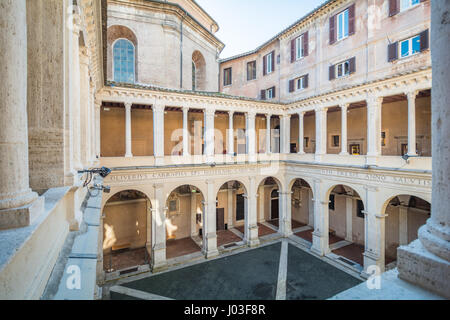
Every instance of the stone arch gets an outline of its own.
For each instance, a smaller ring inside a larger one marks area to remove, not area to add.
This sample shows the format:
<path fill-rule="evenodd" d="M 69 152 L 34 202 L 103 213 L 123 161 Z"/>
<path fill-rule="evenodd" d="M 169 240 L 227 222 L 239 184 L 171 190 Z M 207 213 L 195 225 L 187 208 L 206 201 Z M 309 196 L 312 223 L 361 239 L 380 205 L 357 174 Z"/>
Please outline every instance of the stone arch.
<path fill-rule="evenodd" d="M 195 50 L 192 55 L 192 62 L 193 66 L 192 71 L 193 71 L 192 78 L 193 87 L 192 90 L 195 91 L 202 91 L 206 90 L 206 63 L 205 59 L 203 55 L 200 51 L 196 50 Z"/>
<path fill-rule="evenodd" d="M 148 251 L 151 246 L 151 216 L 150 211 L 152 206 L 150 198 L 143 192 L 132 188 L 124 188 L 120 191 L 117 191 L 106 200 L 102 210 L 102 226 L 103 232 L 102 247 L 104 259 L 104 270 L 107 272 L 116 272 L 141 265 L 148 264 L 150 255 Z"/>
<path fill-rule="evenodd" d="M 152 197 L 152 195 L 147 192 L 144 188 L 137 186 L 131 186 L 133 187 L 127 186 L 121 186 L 119 187 L 113 187 L 111 188 L 111 192 L 105 196 L 105 193 L 103 197 L 101 209 L 103 212 L 104 207 L 109 200 L 115 195 L 123 191 L 130 190 L 135 190 L 140 192 L 144 194 L 149 200 L 151 205 L 153 205 L 151 201 Z"/>
<path fill-rule="evenodd" d="M 301 176 L 303 177 L 296 177 L 292 178 L 288 184 L 288 190 L 291 190 L 297 180 L 303 180 L 308 184 L 312 191 L 314 198 L 314 183 L 311 178 Z"/>
<path fill-rule="evenodd" d="M 113 46 L 116 41 L 120 39 L 125 39 L 129 41 L 133 44 L 134 48 L 134 52 L 135 72 L 135 82 L 139 82 L 138 58 L 138 54 L 139 50 L 138 41 L 136 34 L 133 30 L 126 26 L 122 25 L 114 25 L 107 28 L 107 79 L 114 80 L 113 77 L 114 74 L 113 69 Z"/>
<path fill-rule="evenodd" d="M 225 178 L 218 180 L 215 181 L 215 185 L 214 194 L 216 194 L 217 195 L 220 190 L 225 183 L 236 181 L 243 185 L 245 192 L 247 193 L 249 189 L 248 182 L 246 179 L 233 178 L 232 177 L 230 178 Z"/>
<path fill-rule="evenodd" d="M 258 189 L 261 184 L 261 183 L 265 182 L 266 179 L 270 178 L 274 179 L 280 190 L 284 190 L 284 186 L 285 187 L 280 178 L 273 176 L 263 176 L 256 180 L 256 185 Z"/>
<path fill-rule="evenodd" d="M 387 192 L 384 190 L 386 193 L 384 197 L 385 200 L 382 202 L 381 211 L 382 213 L 385 212 L 387 207 L 392 200 L 397 197 L 403 195 L 412 196 L 423 199 L 424 200 L 431 204 L 432 200 L 431 198 L 431 194 L 426 193 L 412 192 L 410 191 L 399 194 L 400 193 L 396 190 L 390 190 Z"/>
<path fill-rule="evenodd" d="M 267 208 L 268 209 L 264 208 L 263 212 L 258 212 L 258 216 L 263 216 L 265 221 L 271 224 L 277 228 L 280 226 L 276 224 L 279 219 L 282 208 L 282 204 L 280 200 L 280 197 L 276 198 L 272 197 L 273 191 L 278 188 L 278 192 L 283 192 L 284 186 L 281 179 L 273 176 L 265 176 L 257 181 L 257 191 L 262 185 L 266 185 L 266 182 L 270 179 L 274 181 L 276 186 L 265 190 L 265 194 L 264 197 L 268 200 L 267 204 Z"/>
<path fill-rule="evenodd" d="M 310 226 L 312 229 L 314 226 L 314 205 L 313 201 L 314 197 L 314 191 L 313 184 L 309 181 L 309 178 L 306 179 L 298 177 L 295 177 L 290 181 L 288 185 L 291 192 L 291 210 L 292 230 L 301 227 Z M 311 191 L 304 190 L 304 188 L 307 188 Z M 308 233 L 308 240 L 310 236 Z"/>

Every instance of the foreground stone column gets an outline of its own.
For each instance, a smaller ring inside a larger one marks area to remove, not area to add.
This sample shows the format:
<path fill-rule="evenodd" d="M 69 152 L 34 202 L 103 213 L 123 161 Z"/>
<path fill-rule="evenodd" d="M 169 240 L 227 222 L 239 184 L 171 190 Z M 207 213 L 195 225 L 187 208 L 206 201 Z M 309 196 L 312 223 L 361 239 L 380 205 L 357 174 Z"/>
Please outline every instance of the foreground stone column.
<path fill-rule="evenodd" d="M 312 234 L 313 241 L 311 251 L 321 256 L 325 255 L 329 253 L 329 213 L 328 211 L 329 199 L 323 200 L 325 196 L 321 180 L 315 178 L 313 187 L 314 189 L 314 230 Z"/>
<path fill-rule="evenodd" d="M 250 177 L 250 180 L 248 194 L 244 196 L 245 198 L 245 231 L 244 240 L 249 247 L 254 247 L 259 245 L 258 233 L 257 216 L 257 196 L 256 192 L 257 192 L 256 186 L 255 177 Z"/>
<path fill-rule="evenodd" d="M 279 192 L 280 205 L 279 218 L 279 232 L 282 236 L 287 237 L 291 236 L 292 235 L 291 212 L 291 197 L 292 193 L 289 189 L 288 191 L 283 191 Z"/>
<path fill-rule="evenodd" d="M 155 165 L 164 165 L 164 115 L 165 107 L 163 104 L 156 102 L 152 108 L 153 112 L 153 135 L 154 149 Z"/>
<path fill-rule="evenodd" d="M 298 154 L 303 155 L 301 154 L 305 154 L 304 149 L 304 112 L 301 112 L 297 115 L 299 115 L 299 147 Z"/>
<path fill-rule="evenodd" d="M 267 114 L 266 117 L 266 154 L 270 154 L 271 152 L 271 114 Z"/>
<path fill-rule="evenodd" d="M 101 134 L 100 130 L 101 122 L 101 110 L 102 102 L 100 101 L 95 101 L 95 150 L 96 158 L 98 159 L 100 158 L 101 150 Z"/>
<path fill-rule="evenodd" d="M 416 150 L 416 103 L 417 91 L 407 92 L 408 108 L 408 155 L 411 156 L 415 156 L 417 155 Z"/>
<path fill-rule="evenodd" d="M 419 229 L 419 239 L 404 247 L 398 248 L 398 260 L 397 265 L 400 278 L 426 288 L 444 296 L 450 299 L 450 287 L 449 283 L 450 275 L 450 139 L 450 91 L 448 87 L 450 80 L 450 73 L 445 71 L 450 70 L 450 43 L 447 38 L 450 33 L 450 23 L 449 19 L 450 1 L 431 1 L 431 50 L 433 65 L 432 112 L 432 165 L 433 169 L 432 184 L 432 207 L 431 216 L 426 225 Z"/>
<path fill-rule="evenodd" d="M 217 247 L 216 220 L 216 197 L 214 193 L 214 182 L 215 181 L 211 180 L 206 181 L 207 187 L 207 191 L 206 198 L 204 202 L 203 232 L 203 253 L 206 258 L 210 258 L 215 257 L 219 254 Z"/>
<path fill-rule="evenodd" d="M 188 156 L 190 153 L 189 146 L 190 146 L 189 142 L 190 142 L 189 136 L 188 125 L 188 116 L 189 108 L 187 107 L 183 107 L 183 152 L 183 156 Z"/>
<path fill-rule="evenodd" d="M 26 0 L 0 0 L 0 72 L 1 76 L 0 89 L 0 173 L 1 180 L 0 185 L 0 229 L 16 228 L 29 225 L 43 209 L 43 199 L 30 189 L 29 184 L 28 141 L 27 102 L 27 38 L 26 15 Z"/>
<path fill-rule="evenodd" d="M 154 184 L 154 198 L 152 202 L 154 204 L 151 210 L 152 212 L 152 251 L 151 264 L 153 272 L 160 271 L 166 268 L 167 264 L 166 257 L 166 238 L 165 213 L 166 215 L 165 199 L 163 189 L 163 184 Z"/>
<path fill-rule="evenodd" d="M 342 138 L 341 145 L 341 155 L 348 155 L 347 144 L 347 131 L 348 133 L 347 124 L 347 118 L 348 104 L 344 104 L 342 105 L 341 106 L 341 134 Z"/>
<path fill-rule="evenodd" d="M 126 152 L 125 157 L 129 158 L 133 157 L 132 152 L 132 143 L 131 122 L 131 111 L 132 103 L 125 103 L 125 131 L 126 135 L 125 139 L 126 145 Z"/>

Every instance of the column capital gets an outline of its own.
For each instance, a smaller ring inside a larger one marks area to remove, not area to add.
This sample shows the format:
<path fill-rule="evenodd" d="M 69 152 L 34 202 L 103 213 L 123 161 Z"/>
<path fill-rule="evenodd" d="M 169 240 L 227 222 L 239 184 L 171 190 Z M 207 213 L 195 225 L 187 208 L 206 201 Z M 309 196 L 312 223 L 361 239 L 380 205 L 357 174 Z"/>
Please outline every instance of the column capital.
<path fill-rule="evenodd" d="M 264 114 L 267 116 L 265 117 L 269 119 L 273 116 L 271 115 L 273 114 L 269 113 Z"/>
<path fill-rule="evenodd" d="M 419 92 L 419 90 L 410 90 L 412 91 L 405 92 L 405 94 L 407 97 L 408 101 L 415 100 Z"/>
<path fill-rule="evenodd" d="M 340 104 L 341 111 L 347 110 L 350 105 L 349 103 L 342 103 L 344 104 Z"/>
<path fill-rule="evenodd" d="M 183 113 L 185 113 L 189 112 L 190 108 L 186 106 L 183 106 L 182 109 Z"/>
<path fill-rule="evenodd" d="M 368 97 L 366 101 L 367 101 L 367 106 L 368 108 L 375 107 L 381 107 L 383 101 L 383 97 L 381 96 L 371 96 L 369 97 Z"/>
<path fill-rule="evenodd" d="M 252 118 L 256 117 L 256 111 L 250 111 L 246 112 L 246 114 L 247 116 Z"/>
<path fill-rule="evenodd" d="M 236 112 L 233 110 L 228 110 L 228 114 L 231 118 L 234 114 Z"/>
<path fill-rule="evenodd" d="M 159 113 L 163 113 L 165 110 L 165 106 L 164 104 L 160 102 L 157 102 L 153 104 L 152 108 L 153 112 Z"/>
<path fill-rule="evenodd" d="M 204 108 L 206 109 L 203 109 L 206 116 L 214 116 L 216 111 L 215 109 L 208 108 Z"/>
<path fill-rule="evenodd" d="M 316 113 L 326 113 L 328 111 L 328 107 L 326 107 L 320 106 L 322 107 L 317 107 L 315 110 Z"/>
<path fill-rule="evenodd" d="M 124 105 L 126 109 L 131 109 L 131 108 L 133 104 L 134 103 L 129 102 L 125 102 Z"/>
<path fill-rule="evenodd" d="M 281 116 L 286 119 L 290 119 L 292 115 L 290 114 L 285 114 Z"/>
<path fill-rule="evenodd" d="M 300 116 L 298 117 L 304 117 L 305 113 L 305 111 L 299 111 L 296 113 Z"/>
<path fill-rule="evenodd" d="M 158 189 L 162 189 L 164 186 L 164 184 L 162 183 L 155 183 L 154 185 L 153 183 L 153 188 Z"/>

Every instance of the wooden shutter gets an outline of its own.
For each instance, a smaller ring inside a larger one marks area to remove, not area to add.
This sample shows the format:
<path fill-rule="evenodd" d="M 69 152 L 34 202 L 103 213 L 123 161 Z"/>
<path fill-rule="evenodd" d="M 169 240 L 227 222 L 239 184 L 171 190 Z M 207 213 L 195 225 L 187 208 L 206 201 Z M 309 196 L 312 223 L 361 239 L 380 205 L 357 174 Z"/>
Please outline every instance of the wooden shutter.
<path fill-rule="evenodd" d="M 266 100 L 266 90 L 261 90 L 261 100 Z"/>
<path fill-rule="evenodd" d="M 272 97 L 273 98 L 277 97 L 276 96 L 276 87 L 275 86 L 271 88 L 272 90 L 272 94 L 273 92 Z"/>
<path fill-rule="evenodd" d="M 333 65 L 329 67 L 329 79 L 330 81 L 335 79 L 335 65 Z"/>
<path fill-rule="evenodd" d="M 272 58 L 272 72 L 275 71 L 275 57 L 276 59 L 275 55 L 275 51 L 273 51 L 271 52 Z"/>
<path fill-rule="evenodd" d="M 296 58 L 296 39 L 292 39 L 294 40 L 291 40 L 291 63 L 295 62 Z"/>
<path fill-rule="evenodd" d="M 355 4 L 351 5 L 353 6 L 350 6 L 348 10 L 349 10 L 349 35 L 353 35 L 355 32 Z"/>
<path fill-rule="evenodd" d="M 420 51 L 423 51 L 429 49 L 429 31 L 428 29 L 420 33 Z"/>
<path fill-rule="evenodd" d="M 267 56 L 264 56 L 263 59 L 263 75 L 265 76 L 267 73 Z"/>
<path fill-rule="evenodd" d="M 304 77 L 304 88 L 308 88 L 309 84 L 309 74 L 306 74 Z"/>
<path fill-rule="evenodd" d="M 290 93 L 295 91 L 295 79 L 293 80 L 289 80 L 289 91 Z"/>
<path fill-rule="evenodd" d="M 356 58 L 354 57 L 350 59 L 349 60 L 349 70 L 350 74 L 355 73 L 356 71 Z"/>
<path fill-rule="evenodd" d="M 307 55 L 308 57 L 309 51 L 308 53 L 309 49 L 309 35 L 308 31 L 304 33 L 303 38 L 303 48 L 305 58 Z"/>
<path fill-rule="evenodd" d="M 330 41 L 329 39 L 330 44 L 334 44 L 336 41 L 337 36 L 336 31 L 336 16 L 331 16 L 329 20 L 329 29 L 330 33 L 329 35 Z"/>
<path fill-rule="evenodd" d="M 398 42 L 394 42 L 396 43 L 389 44 L 388 47 L 388 62 L 392 62 L 398 59 Z"/>
<path fill-rule="evenodd" d="M 229 71 L 229 84 L 232 85 L 232 68 L 230 68 Z"/>
<path fill-rule="evenodd" d="M 400 4 L 399 1 L 401 0 L 389 0 L 389 16 L 391 17 L 399 13 L 400 8 Z"/>

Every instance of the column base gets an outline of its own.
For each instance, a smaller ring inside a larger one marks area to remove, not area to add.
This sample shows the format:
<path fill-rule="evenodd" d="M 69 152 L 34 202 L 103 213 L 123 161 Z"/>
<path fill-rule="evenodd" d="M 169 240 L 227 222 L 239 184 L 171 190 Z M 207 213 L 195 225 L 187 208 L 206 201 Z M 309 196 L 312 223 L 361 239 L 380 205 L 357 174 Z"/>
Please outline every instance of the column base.
<path fill-rule="evenodd" d="M 164 164 L 164 157 L 162 156 L 155 156 L 155 166 L 163 166 Z"/>
<path fill-rule="evenodd" d="M 314 162 L 322 162 L 323 160 L 324 154 L 315 154 L 314 160 L 316 161 Z"/>
<path fill-rule="evenodd" d="M 343 156 L 347 156 L 350 154 L 347 152 L 340 152 L 339 155 Z"/>
<path fill-rule="evenodd" d="M 205 234 L 203 240 L 204 242 L 202 252 L 204 255 L 206 259 L 208 259 L 216 257 L 220 254 L 217 248 L 217 238 L 216 233 Z"/>
<path fill-rule="evenodd" d="M 306 154 L 306 153 L 302 151 L 297 153 L 298 155 L 302 155 Z"/>
<path fill-rule="evenodd" d="M 319 234 L 314 231 L 312 235 L 313 235 L 311 250 L 311 252 L 312 252 L 320 256 L 323 256 L 329 253 L 330 253 L 328 242 L 328 237 L 326 237 L 321 234 Z"/>
<path fill-rule="evenodd" d="M 131 158 L 134 156 L 131 154 L 125 154 L 125 158 Z"/>
<path fill-rule="evenodd" d="M 31 203 L 27 205 L 18 208 L 6 209 L 0 210 L 0 230 L 10 229 L 17 228 L 25 227 L 31 225 L 36 219 L 44 210 L 44 197 L 39 197 Z"/>
<path fill-rule="evenodd" d="M 151 269 L 153 273 L 155 273 L 163 271 L 168 268 L 167 267 L 166 254 L 166 249 L 165 244 L 161 244 L 163 245 L 155 245 L 152 250 Z"/>
<path fill-rule="evenodd" d="M 384 257 L 380 257 L 377 255 L 371 252 L 365 251 L 363 254 L 363 259 L 364 269 L 362 273 L 362 276 L 367 277 L 371 276 L 373 274 L 367 269 L 372 266 L 377 266 L 378 268 L 379 274 L 383 273 L 385 269 L 385 261 Z"/>
<path fill-rule="evenodd" d="M 373 166 L 377 166 L 378 155 L 368 155 L 370 154 L 366 155 L 366 165 Z"/>
<path fill-rule="evenodd" d="M 258 227 L 257 225 L 253 225 L 249 227 L 248 234 L 248 238 L 244 239 L 248 247 L 254 247 L 259 246 L 260 242 L 258 238 Z"/>
<path fill-rule="evenodd" d="M 420 240 L 416 240 L 407 246 L 402 246 L 397 249 L 397 268 L 399 272 L 399 278 L 417 285 L 450 299 L 450 288 L 449 284 L 450 274 L 450 262 L 443 259 L 429 252 L 423 245 Z"/>

